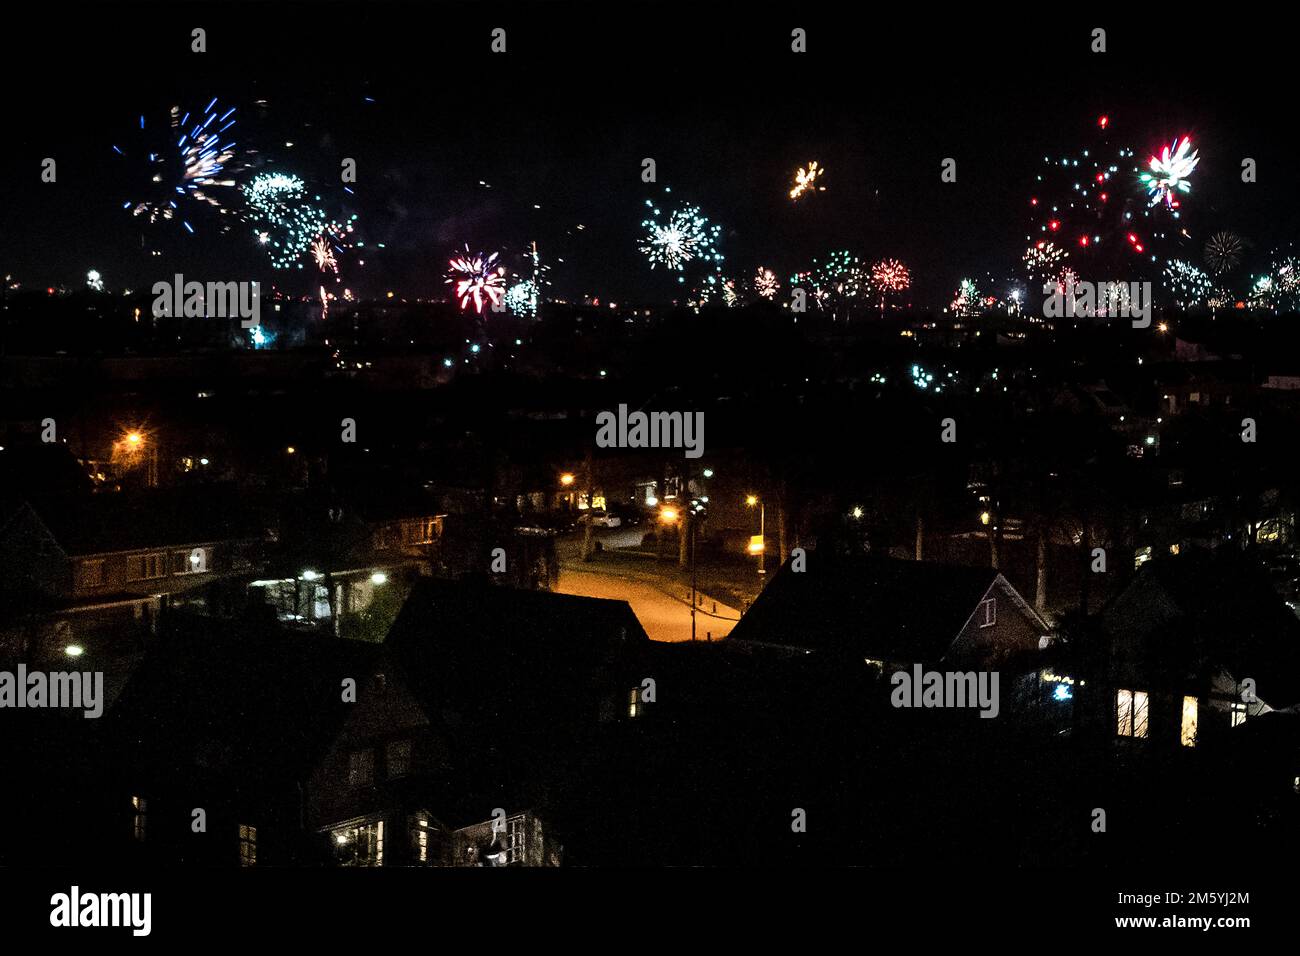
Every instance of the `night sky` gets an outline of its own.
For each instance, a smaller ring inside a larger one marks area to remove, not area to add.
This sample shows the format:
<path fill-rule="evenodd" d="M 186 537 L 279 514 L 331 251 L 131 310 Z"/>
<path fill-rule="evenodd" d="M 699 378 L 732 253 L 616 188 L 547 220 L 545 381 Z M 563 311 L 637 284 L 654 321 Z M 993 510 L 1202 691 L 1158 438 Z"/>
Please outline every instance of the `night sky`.
<path fill-rule="evenodd" d="M 1121 16 L 939 19 L 942 15 L 871 23 L 792 11 L 744 17 L 705 7 L 693 16 L 591 14 L 597 8 L 547 3 L 529 8 L 321 4 L 267 12 L 252 3 L 243 7 L 136 7 L 89 14 L 65 37 L 18 21 L 3 39 L 7 113 L 0 195 L 0 267 L 28 285 L 80 285 L 91 267 L 102 271 L 110 289 L 141 288 L 176 271 L 214 278 L 259 278 L 298 294 L 315 290 L 317 269 L 273 273 L 245 223 L 196 213 L 192 237 L 175 222 L 146 228 L 161 257 L 145 254 L 139 222 L 121 208 L 131 194 L 131 166 L 112 152 L 144 114 L 153 121 L 175 103 L 197 111 L 213 97 L 238 108 L 237 139 L 257 169 L 279 169 L 306 177 L 333 212 L 356 212 L 360 238 L 388 246 L 343 260 L 344 284 L 363 295 L 443 296 L 446 259 L 459 247 L 498 252 L 511 267 L 532 239 L 551 266 L 552 295 L 661 303 L 684 291 L 661 269 L 651 271 L 637 249 L 645 198 L 658 198 L 664 185 L 721 224 L 725 274 L 749 276 L 761 264 L 785 277 L 835 249 L 847 248 L 869 261 L 891 255 L 912 267 L 916 307 L 942 307 L 962 276 L 1018 275 L 1028 225 L 1027 198 L 1044 152 L 1069 151 L 1088 137 L 1099 113 L 1141 154 L 1190 133 L 1202 155 L 1183 221 L 1198 240 L 1184 251 L 1194 260 L 1208 232 L 1230 227 L 1249 239 L 1261 258 L 1300 234 L 1292 130 L 1282 37 L 1194 24 L 1155 30 Z M 825 166 L 827 191 L 795 205 L 785 197 L 794 168 L 813 158 Z M 810 30 L 810 52 L 800 58 L 788 52 L 790 24 Z M 344 194 L 337 171 L 343 156 L 358 160 L 355 194 Z M 511 31 L 505 57 L 488 53 L 488 30 L 499 24 Z M 1110 53 L 1088 53 L 1089 30 L 1107 26 Z M 190 54 L 188 30 L 207 26 L 209 53 Z M 951 155 L 959 164 L 956 184 L 940 183 L 940 160 Z M 44 156 L 59 160 L 57 185 L 38 181 Z M 658 162 L 658 186 L 640 183 L 642 157 Z M 1259 161 L 1259 182 L 1240 183 L 1243 156 Z"/>

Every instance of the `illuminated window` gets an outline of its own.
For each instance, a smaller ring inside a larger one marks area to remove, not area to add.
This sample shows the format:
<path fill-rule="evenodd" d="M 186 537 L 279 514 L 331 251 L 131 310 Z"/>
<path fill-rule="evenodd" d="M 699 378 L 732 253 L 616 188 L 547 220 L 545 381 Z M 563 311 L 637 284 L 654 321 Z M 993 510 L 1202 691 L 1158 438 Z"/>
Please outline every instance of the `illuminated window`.
<path fill-rule="evenodd" d="M 1147 547 L 1139 548 L 1135 553 L 1135 569 L 1139 568 L 1145 563 L 1152 560 L 1152 547 Z"/>
<path fill-rule="evenodd" d="M 410 740 L 391 741 L 385 747 L 385 759 L 387 775 L 390 779 L 406 776 L 410 770 L 412 745 Z"/>
<path fill-rule="evenodd" d="M 329 831 L 336 857 L 342 866 L 382 866 L 384 846 L 384 820 L 377 819 L 353 825 L 340 826 Z"/>
<path fill-rule="evenodd" d="M 1248 715 L 1246 703 L 1232 703 L 1231 708 L 1231 727 L 1235 728 L 1245 723 Z"/>
<path fill-rule="evenodd" d="M 981 628 L 996 625 L 996 598 L 989 598 L 981 602 L 977 614 L 977 619 Z"/>
<path fill-rule="evenodd" d="M 1169 554 L 1175 556 L 1179 555 L 1181 549 L 1179 544 L 1176 543 L 1169 546 Z"/>
<path fill-rule="evenodd" d="M 257 830 L 255 826 L 239 825 L 240 865 L 244 867 L 255 866 L 257 861 Z"/>
<path fill-rule="evenodd" d="M 1145 691 L 1117 690 L 1117 735 L 1127 737 L 1148 738 L 1148 695 Z"/>
<path fill-rule="evenodd" d="M 1180 739 L 1183 746 L 1192 747 L 1196 745 L 1197 739 L 1198 707 L 1198 699 L 1193 696 L 1183 696 Z"/>
<path fill-rule="evenodd" d="M 414 821 L 414 839 L 417 861 L 423 863 L 428 862 L 429 850 L 429 838 L 428 834 L 429 820 L 424 817 L 417 817 Z"/>
<path fill-rule="evenodd" d="M 142 842 L 146 839 L 147 821 L 147 801 L 142 796 L 132 796 L 131 801 L 133 812 L 133 822 L 132 831 L 134 840 Z"/>
<path fill-rule="evenodd" d="M 634 718 L 638 716 L 639 710 L 639 688 L 633 688 L 629 693 L 628 717 Z"/>

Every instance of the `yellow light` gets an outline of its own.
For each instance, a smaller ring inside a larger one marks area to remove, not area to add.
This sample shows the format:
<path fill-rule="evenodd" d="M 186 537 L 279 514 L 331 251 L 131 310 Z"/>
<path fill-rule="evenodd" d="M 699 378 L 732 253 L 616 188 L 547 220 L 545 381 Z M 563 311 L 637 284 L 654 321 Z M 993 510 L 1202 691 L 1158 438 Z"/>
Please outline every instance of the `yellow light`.
<path fill-rule="evenodd" d="M 562 485 L 569 486 L 573 484 L 575 480 L 575 476 L 571 473 L 564 473 L 560 479 Z"/>
<path fill-rule="evenodd" d="M 660 513 L 660 520 L 666 524 L 673 524 L 678 518 L 678 511 L 674 508 L 664 508 Z"/>
<path fill-rule="evenodd" d="M 980 520 L 983 525 L 987 525 L 990 523 L 991 517 L 989 512 L 986 511 L 981 513 Z"/>
<path fill-rule="evenodd" d="M 287 446 L 287 453 L 291 455 L 296 454 L 296 448 L 293 446 Z"/>
<path fill-rule="evenodd" d="M 127 442 L 132 445 L 138 445 L 142 440 L 141 434 L 137 432 L 131 432 L 126 437 Z"/>
<path fill-rule="evenodd" d="M 859 519 L 863 517 L 863 511 L 861 507 L 855 506 L 852 511 L 852 518 Z"/>
<path fill-rule="evenodd" d="M 84 653 L 84 649 L 77 645 L 68 645 L 64 650 L 67 655 L 71 657 L 76 657 L 80 656 Z"/>
<path fill-rule="evenodd" d="M 751 537 L 748 547 L 749 554 L 759 554 L 765 552 L 765 544 L 762 535 L 756 535 Z"/>
<path fill-rule="evenodd" d="M 758 500 L 757 496 L 753 495 L 748 495 L 746 498 L 746 505 L 752 507 L 758 505 Z"/>
<path fill-rule="evenodd" d="M 1157 327 L 1159 332 L 1165 332 L 1169 329 L 1167 323 L 1160 322 Z"/>

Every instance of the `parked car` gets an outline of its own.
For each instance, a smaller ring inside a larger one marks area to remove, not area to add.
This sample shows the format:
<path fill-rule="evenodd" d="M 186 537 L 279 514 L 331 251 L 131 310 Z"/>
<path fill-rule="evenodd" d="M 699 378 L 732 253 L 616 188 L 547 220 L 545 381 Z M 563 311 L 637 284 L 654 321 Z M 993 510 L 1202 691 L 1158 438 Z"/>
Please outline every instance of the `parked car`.
<path fill-rule="evenodd" d="M 584 513 L 579 519 L 580 523 L 590 523 L 593 527 L 614 528 L 620 527 L 623 523 L 622 519 L 619 515 L 607 512 L 602 509 L 592 509 Z"/>

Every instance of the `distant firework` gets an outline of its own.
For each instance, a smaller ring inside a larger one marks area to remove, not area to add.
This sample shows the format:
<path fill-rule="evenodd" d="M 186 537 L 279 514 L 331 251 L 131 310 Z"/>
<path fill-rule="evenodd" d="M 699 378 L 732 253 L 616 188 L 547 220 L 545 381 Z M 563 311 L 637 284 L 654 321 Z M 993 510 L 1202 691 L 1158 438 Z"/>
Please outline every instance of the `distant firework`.
<path fill-rule="evenodd" d="M 222 192 L 236 185 L 226 170 L 237 154 L 233 131 L 236 108 L 219 107 L 215 96 L 201 112 L 184 111 L 178 106 L 171 107 L 165 121 L 152 123 L 141 113 L 132 137 L 124 141 L 125 148 L 115 144 L 111 147 L 121 157 L 136 164 L 139 184 L 122 206 L 150 224 L 176 220 L 190 233 L 195 232 L 187 210 L 205 205 L 226 213 Z"/>
<path fill-rule="evenodd" d="M 282 173 L 261 173 L 243 189 L 248 209 L 248 218 L 257 241 L 267 253 L 274 268 L 302 268 L 301 258 L 327 227 L 327 217 L 319 204 L 320 196 L 308 196 L 304 181 L 296 176 Z"/>
<path fill-rule="evenodd" d="M 1148 170 L 1139 175 L 1139 180 L 1147 190 L 1151 206 L 1162 202 L 1171 210 L 1179 207 L 1179 194 L 1191 192 L 1188 178 L 1199 162 L 1197 151 L 1191 149 L 1190 138 L 1184 137 L 1164 147 L 1160 155 L 1151 157 L 1148 163 Z"/>
<path fill-rule="evenodd" d="M 975 281 L 970 279 L 962 279 L 952 302 L 949 307 L 952 312 L 959 317 L 968 317 L 977 314 L 982 304 Z"/>
<path fill-rule="evenodd" d="M 489 256 L 480 253 L 476 256 L 471 255 L 467 246 L 464 255 L 459 255 L 449 261 L 450 271 L 446 282 L 455 286 L 455 294 L 460 300 L 460 306 L 464 311 L 472 301 L 476 313 L 482 313 L 485 302 L 495 307 L 501 303 L 506 292 L 505 283 L 505 268 L 496 264 L 498 254 L 494 253 Z"/>
<path fill-rule="evenodd" d="M 1204 258 L 1211 273 L 1216 276 L 1220 276 L 1232 270 L 1240 263 L 1244 248 L 1242 240 L 1235 233 L 1225 230 L 1213 234 L 1205 245 Z"/>
<path fill-rule="evenodd" d="M 760 296 L 769 300 L 773 300 L 779 289 L 780 285 L 775 275 L 771 270 L 760 267 L 757 271 L 754 282 L 755 289 Z"/>
<path fill-rule="evenodd" d="M 724 259 L 715 246 L 721 232 L 721 226 L 711 224 L 696 205 L 680 207 L 669 214 L 666 221 L 662 220 L 663 212 L 647 199 L 645 203 L 652 215 L 642 221 L 642 227 L 647 231 L 639 250 L 649 258 L 652 270 L 657 264 L 681 273 L 690 262 L 716 270 Z"/>
<path fill-rule="evenodd" d="M 311 252 L 318 267 L 322 272 L 331 271 L 336 274 L 338 273 L 338 264 L 331 246 L 324 236 L 320 236 L 311 244 Z"/>
<path fill-rule="evenodd" d="M 1028 272 L 1033 279 L 1043 283 L 1056 279 L 1068 254 L 1059 249 L 1051 242 L 1042 240 L 1028 248 L 1022 258 Z"/>
<path fill-rule="evenodd" d="M 824 171 L 816 161 L 812 161 L 805 167 L 801 167 L 796 170 L 793 188 L 789 192 L 789 199 L 797 200 L 807 193 L 826 190 L 824 186 L 815 186 L 816 181 L 820 178 Z"/>
<path fill-rule="evenodd" d="M 1205 304 L 1213 292 L 1213 284 L 1210 276 L 1193 264 L 1182 260 L 1171 260 L 1165 264 L 1164 275 L 1164 284 L 1169 290 L 1177 307 L 1188 308 Z"/>
<path fill-rule="evenodd" d="M 883 259 L 873 265 L 871 271 L 871 280 L 875 291 L 879 297 L 880 310 L 883 314 L 888 296 L 907 290 L 911 284 L 911 275 L 906 265 L 895 259 Z"/>

